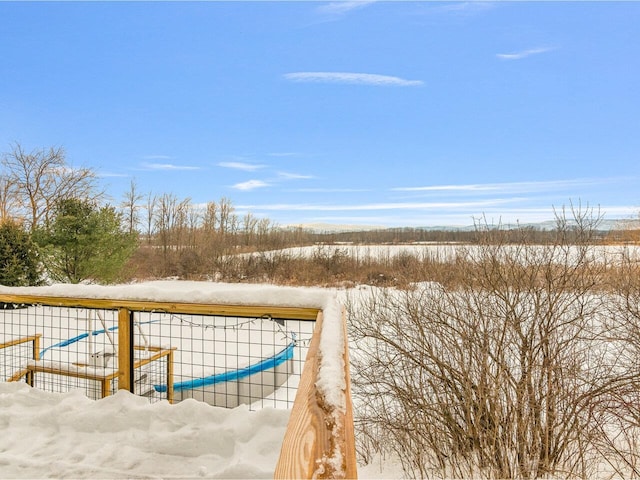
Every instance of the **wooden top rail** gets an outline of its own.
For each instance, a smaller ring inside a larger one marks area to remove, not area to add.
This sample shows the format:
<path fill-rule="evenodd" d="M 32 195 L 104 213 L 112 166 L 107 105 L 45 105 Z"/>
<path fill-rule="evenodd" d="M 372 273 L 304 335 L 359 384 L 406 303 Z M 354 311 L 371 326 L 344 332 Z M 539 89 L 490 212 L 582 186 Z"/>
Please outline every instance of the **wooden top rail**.
<path fill-rule="evenodd" d="M 22 337 L 12 340 L 6 341 L 0 344 L 0 349 L 10 348 L 11 347 L 31 342 L 33 346 L 32 356 L 33 360 L 39 360 L 39 356 L 40 352 L 39 350 L 40 338 L 43 336 L 40 334 L 33 335 Z M 25 368 L 16 372 L 6 380 L 9 382 L 13 382 L 17 381 L 29 373 L 28 369 Z"/>
<path fill-rule="evenodd" d="M 132 311 L 154 311 L 172 313 L 231 316 L 257 318 L 264 316 L 281 319 L 316 320 L 319 308 L 268 306 L 234 305 L 176 302 L 135 301 L 115 299 L 77 298 L 54 296 L 29 295 L 0 294 L 0 302 L 18 304 L 34 304 L 54 306 L 113 309 L 125 308 Z"/>
<path fill-rule="evenodd" d="M 20 344 L 30 342 L 38 342 L 42 334 L 34 334 L 36 335 L 27 336 L 8 341 L 0 343 L 0 349 L 8 348 Z"/>

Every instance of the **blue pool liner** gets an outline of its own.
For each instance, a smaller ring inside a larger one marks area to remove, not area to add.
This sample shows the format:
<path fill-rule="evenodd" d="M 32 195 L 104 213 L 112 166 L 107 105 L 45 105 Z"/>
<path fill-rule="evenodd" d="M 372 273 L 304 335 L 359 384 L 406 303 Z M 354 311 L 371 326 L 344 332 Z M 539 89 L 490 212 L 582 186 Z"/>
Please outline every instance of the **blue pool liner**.
<path fill-rule="evenodd" d="M 231 381 L 236 381 L 266 370 L 272 369 L 293 358 L 296 343 L 295 338 L 290 344 L 278 353 L 259 362 L 240 369 L 232 370 L 225 372 L 182 382 L 175 383 L 173 387 L 175 392 L 203 387 Z M 56 348 L 63 348 L 89 337 L 89 333 L 84 333 L 50 346 L 40 351 L 40 359 L 49 349 Z M 154 385 L 154 389 L 160 393 L 164 393 L 168 390 L 166 385 Z M 105 329 L 90 332 L 94 336 L 105 333 Z M 118 329 L 117 325 L 108 329 L 110 332 Z"/>
<path fill-rule="evenodd" d="M 293 358 L 294 355 L 295 341 L 292 341 L 287 347 L 274 355 L 259 362 L 240 369 L 232 370 L 225 372 L 182 382 L 174 383 L 173 387 L 175 392 L 194 389 L 232 381 L 236 381 L 266 370 L 272 369 Z M 157 392 L 163 393 L 167 391 L 167 385 L 155 385 L 154 388 Z"/>

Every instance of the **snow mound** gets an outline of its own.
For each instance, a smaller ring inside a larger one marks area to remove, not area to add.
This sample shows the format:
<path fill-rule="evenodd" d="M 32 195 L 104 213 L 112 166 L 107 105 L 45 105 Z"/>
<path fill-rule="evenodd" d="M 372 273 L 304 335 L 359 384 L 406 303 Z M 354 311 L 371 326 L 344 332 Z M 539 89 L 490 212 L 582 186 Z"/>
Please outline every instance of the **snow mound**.
<path fill-rule="evenodd" d="M 3 434 L 0 438 L 0 477 L 5 478 L 272 478 L 289 417 L 289 411 L 268 408 L 250 412 L 246 406 L 229 409 L 214 407 L 192 399 L 171 406 L 165 401 L 150 405 L 147 400 L 123 391 L 99 401 L 88 400 L 80 391 L 61 394 L 47 393 L 30 387 L 23 383 L 0 383 L 0 424 Z"/>

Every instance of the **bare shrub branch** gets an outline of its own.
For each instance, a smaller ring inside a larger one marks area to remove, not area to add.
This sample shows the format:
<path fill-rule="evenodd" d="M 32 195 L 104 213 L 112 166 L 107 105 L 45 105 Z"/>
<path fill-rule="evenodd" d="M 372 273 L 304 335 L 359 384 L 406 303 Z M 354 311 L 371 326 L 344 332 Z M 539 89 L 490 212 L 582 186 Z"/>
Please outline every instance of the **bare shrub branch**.
<path fill-rule="evenodd" d="M 461 248 L 459 257 L 464 258 L 464 279 L 454 288 L 422 283 L 406 290 L 372 289 L 350 303 L 350 331 L 357 344 L 358 358 L 354 358 L 354 390 L 359 414 L 358 424 L 363 452 L 386 451 L 398 454 L 408 475 L 423 477 L 479 477 L 492 478 L 589 477 L 597 466 L 592 446 L 599 431 L 594 420 L 594 406 L 625 379 L 617 372 L 619 356 L 603 342 L 601 322 L 605 310 L 600 296 L 589 295 L 601 276 L 602 264 L 594 261 L 588 239 L 598 221 L 576 210 L 570 223 L 559 218 L 558 242 L 543 247 L 530 244 L 525 234 L 517 244 L 508 243 L 500 229 L 478 228 L 479 248 Z"/>

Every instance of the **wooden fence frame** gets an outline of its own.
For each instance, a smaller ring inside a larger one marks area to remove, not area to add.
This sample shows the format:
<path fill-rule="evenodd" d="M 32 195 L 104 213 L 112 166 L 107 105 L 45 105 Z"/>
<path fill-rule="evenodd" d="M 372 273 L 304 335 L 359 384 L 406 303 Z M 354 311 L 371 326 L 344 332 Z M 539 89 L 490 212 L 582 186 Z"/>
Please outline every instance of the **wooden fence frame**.
<path fill-rule="evenodd" d="M 0 302 L 11 304 L 29 304 L 62 307 L 109 309 L 118 310 L 118 388 L 133 391 L 134 384 L 133 339 L 133 311 L 158 311 L 174 313 L 245 317 L 256 318 L 267 316 L 276 319 L 308 320 L 316 323 L 278 461 L 274 475 L 275 479 L 312 478 L 357 478 L 357 471 L 349 367 L 349 359 L 345 317 L 341 318 L 344 335 L 343 359 L 346 389 L 345 394 L 346 404 L 344 409 L 337 409 L 326 404 L 316 386 L 321 359 L 320 352 L 320 339 L 322 335 L 323 313 L 321 309 L 312 307 L 296 307 L 140 301 L 99 298 L 77 298 L 57 296 L 34 295 L 0 294 Z M 337 458 L 341 460 L 340 465 L 326 460 Z"/>
<path fill-rule="evenodd" d="M 120 376 L 120 372 L 116 371 L 108 374 L 100 374 L 95 371 L 89 372 L 80 370 L 76 371 L 70 371 L 61 369 L 38 363 L 35 363 L 27 365 L 25 372 L 27 375 L 27 382 L 30 386 L 34 386 L 35 375 L 37 372 L 84 379 L 99 382 L 101 391 L 101 399 L 110 395 L 112 382 L 115 378 Z M 139 346 L 135 346 L 135 350 L 147 350 L 154 353 L 150 357 L 135 360 L 134 365 L 134 370 L 146 365 L 163 357 L 167 357 L 167 372 L 166 376 L 167 388 L 167 400 L 172 404 L 174 399 L 173 380 L 173 352 L 176 348 L 165 349 L 160 347 L 152 346 L 147 347 Z M 88 365 L 82 364 L 73 364 L 81 367 L 85 367 Z"/>
<path fill-rule="evenodd" d="M 41 333 L 29 336 L 23 337 L 6 342 L 0 343 L 0 349 L 9 348 L 24 343 L 33 343 L 32 348 L 33 352 L 32 357 L 34 361 L 39 360 L 40 351 L 39 347 L 40 343 Z M 33 374 L 27 368 L 17 372 L 8 379 L 9 382 L 16 381 L 25 376 L 27 376 L 27 381 L 31 386 L 33 383 Z"/>

